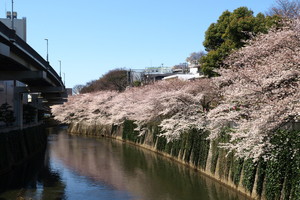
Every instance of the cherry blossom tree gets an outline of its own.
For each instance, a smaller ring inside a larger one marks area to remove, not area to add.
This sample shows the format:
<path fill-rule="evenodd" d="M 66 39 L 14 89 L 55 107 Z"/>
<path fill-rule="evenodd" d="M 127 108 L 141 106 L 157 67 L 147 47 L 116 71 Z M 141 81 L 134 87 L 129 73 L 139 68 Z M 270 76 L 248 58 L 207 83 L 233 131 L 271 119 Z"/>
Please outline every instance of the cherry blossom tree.
<path fill-rule="evenodd" d="M 267 13 L 267 14 L 271 16 L 273 15 L 277 15 L 288 18 L 296 18 L 300 16 L 300 1 L 298 0 L 276 0 L 276 5 L 272 6 Z"/>
<path fill-rule="evenodd" d="M 249 157 L 257 158 L 262 155 L 265 150 L 272 147 L 269 141 L 271 135 L 275 133 L 278 128 L 283 127 L 286 123 L 297 120 L 300 114 L 300 92 L 299 94 L 300 84 L 299 80 L 300 74 L 300 24 L 298 20 L 293 21 L 287 21 L 282 28 L 270 30 L 268 34 L 262 34 L 249 41 L 247 46 L 235 52 L 227 59 L 226 64 L 230 67 L 218 70 L 221 76 L 214 80 L 222 92 L 223 99 L 219 106 L 207 114 L 210 121 L 209 127 L 212 133 L 210 138 L 216 138 L 221 128 L 227 126 L 232 127 L 231 138 L 231 142 L 223 145 L 226 147 L 237 152 L 238 155 Z"/>
<path fill-rule="evenodd" d="M 163 81 L 141 87 L 128 88 L 125 92 L 107 91 L 103 91 L 72 96 L 69 98 L 68 102 L 61 106 L 53 106 L 52 111 L 58 121 L 67 123 L 83 121 L 87 123 L 110 124 L 120 124 L 127 120 L 133 120 L 138 126 L 137 130 L 142 131 L 144 125 L 152 121 L 161 121 L 162 135 L 164 135 L 170 140 L 176 139 L 182 132 L 194 127 L 199 129 L 204 128 L 206 121 L 206 113 L 212 106 L 218 97 L 218 93 L 210 79 L 203 79 L 189 82 L 177 80 L 173 81 Z"/>

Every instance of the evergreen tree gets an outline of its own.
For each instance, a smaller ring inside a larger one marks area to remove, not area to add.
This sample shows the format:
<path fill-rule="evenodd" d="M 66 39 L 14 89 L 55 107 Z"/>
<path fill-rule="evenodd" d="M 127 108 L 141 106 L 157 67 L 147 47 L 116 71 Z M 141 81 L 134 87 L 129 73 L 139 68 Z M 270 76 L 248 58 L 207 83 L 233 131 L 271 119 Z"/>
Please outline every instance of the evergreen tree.
<path fill-rule="evenodd" d="M 279 18 L 278 16 L 265 16 L 264 14 L 260 13 L 255 16 L 254 17 L 253 12 L 246 7 L 241 7 L 236 9 L 232 12 L 228 11 L 224 11 L 217 21 L 217 23 L 212 23 L 209 27 L 205 34 L 205 40 L 203 43 L 205 49 L 208 53 L 200 59 L 201 67 L 202 72 L 209 76 L 216 76 L 217 74 L 213 69 L 224 66 L 223 60 L 234 50 L 242 47 L 245 45 L 245 41 L 258 34 L 259 33 L 267 33 L 268 29 L 274 25 L 275 25 Z"/>
<path fill-rule="evenodd" d="M 11 108 L 13 108 L 7 103 L 5 103 L 0 106 L 0 121 L 4 122 L 6 125 L 7 126 L 12 125 L 12 124 L 15 120 L 14 114 Z"/>

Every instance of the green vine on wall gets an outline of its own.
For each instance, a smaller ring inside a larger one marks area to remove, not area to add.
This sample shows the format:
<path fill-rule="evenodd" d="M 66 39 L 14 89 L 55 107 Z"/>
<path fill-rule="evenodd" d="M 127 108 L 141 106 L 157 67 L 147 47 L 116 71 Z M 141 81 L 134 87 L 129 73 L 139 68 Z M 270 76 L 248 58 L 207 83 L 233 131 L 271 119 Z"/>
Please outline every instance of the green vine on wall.
<path fill-rule="evenodd" d="M 219 162 L 219 167 L 221 170 L 220 175 L 222 176 L 225 169 L 231 168 L 231 166 L 225 166 L 228 162 L 224 161 L 228 159 L 226 159 L 227 151 L 223 149 L 220 149 L 219 146 L 221 143 L 225 143 L 229 142 L 230 138 L 230 137 L 227 133 L 232 130 L 226 126 L 219 134 L 219 137 L 216 139 L 212 141 L 211 140 L 212 144 L 211 146 L 212 150 L 211 169 L 210 169 L 213 174 L 215 173 L 218 161 L 220 158 L 218 157 L 221 157 L 221 160 L 223 160 L 223 162 Z M 229 160 L 229 164 L 231 163 Z"/>
<path fill-rule="evenodd" d="M 218 141 L 214 140 L 213 142 L 212 140 L 212 144 L 211 146 L 212 150 L 210 151 L 212 151 L 211 166 L 210 170 L 212 174 L 213 173 L 214 174 L 216 170 L 218 158 L 219 158 L 219 154 Z"/>
<path fill-rule="evenodd" d="M 283 193 L 283 198 L 285 199 L 300 200 L 300 189 L 299 191 L 300 183 L 300 131 L 279 131 L 275 134 L 274 134 L 270 141 L 273 147 L 267 154 L 273 158 L 267 163 L 266 172 L 266 196 L 268 200 L 279 199 Z"/>
<path fill-rule="evenodd" d="M 172 141 L 173 142 L 170 142 L 172 145 L 171 149 L 172 148 L 171 152 L 172 150 L 172 156 L 177 157 L 178 157 L 181 147 L 182 140 L 180 137 L 180 139 Z"/>
<path fill-rule="evenodd" d="M 194 144 L 192 149 L 193 157 L 193 161 L 192 159 L 193 164 L 202 168 L 203 169 L 205 169 L 206 165 L 206 163 L 209 151 L 209 147 L 210 143 L 208 139 L 207 138 L 209 134 L 207 131 L 199 130 L 195 129 L 189 133 L 193 135 L 192 139 L 194 140 Z"/>
<path fill-rule="evenodd" d="M 137 126 L 138 125 L 134 124 L 134 121 L 130 120 L 125 120 L 123 124 L 123 130 L 122 139 L 134 142 L 136 142 L 139 134 L 136 130 L 135 132 L 134 130 Z"/>
<path fill-rule="evenodd" d="M 257 171 L 257 178 L 256 182 L 257 186 L 256 189 L 256 193 L 260 196 L 262 196 L 264 180 L 265 180 L 266 170 L 266 163 L 261 157 L 258 162 Z"/>
<path fill-rule="evenodd" d="M 232 163 L 231 178 L 231 179 L 236 186 L 240 185 L 239 184 L 239 183 L 241 176 L 244 160 L 243 158 L 235 158 L 234 162 Z"/>
<path fill-rule="evenodd" d="M 256 172 L 257 167 L 257 163 L 254 162 L 253 159 L 248 159 L 244 161 L 243 174 L 243 178 L 242 183 L 245 188 L 251 193 L 254 185 Z"/>

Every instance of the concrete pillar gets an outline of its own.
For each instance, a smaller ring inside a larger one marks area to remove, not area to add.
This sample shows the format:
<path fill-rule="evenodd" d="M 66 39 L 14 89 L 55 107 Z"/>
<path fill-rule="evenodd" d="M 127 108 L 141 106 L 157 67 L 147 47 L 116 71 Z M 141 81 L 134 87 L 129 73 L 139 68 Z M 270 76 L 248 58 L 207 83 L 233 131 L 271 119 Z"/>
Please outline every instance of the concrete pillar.
<path fill-rule="evenodd" d="M 15 90 L 14 97 L 14 113 L 16 121 L 15 122 L 16 126 L 20 128 L 22 131 L 23 127 L 23 98 L 22 100 L 23 96 L 22 93 L 20 93 L 16 91 Z"/>
<path fill-rule="evenodd" d="M 31 100 L 32 104 L 36 109 L 35 118 L 34 119 L 34 123 L 37 124 L 38 122 L 38 94 L 31 94 Z"/>
<path fill-rule="evenodd" d="M 14 104 L 14 114 L 16 121 L 15 120 L 15 125 L 21 129 L 22 131 L 23 127 L 23 93 L 27 93 L 28 92 L 26 87 L 14 87 L 14 96 L 13 100 Z"/>

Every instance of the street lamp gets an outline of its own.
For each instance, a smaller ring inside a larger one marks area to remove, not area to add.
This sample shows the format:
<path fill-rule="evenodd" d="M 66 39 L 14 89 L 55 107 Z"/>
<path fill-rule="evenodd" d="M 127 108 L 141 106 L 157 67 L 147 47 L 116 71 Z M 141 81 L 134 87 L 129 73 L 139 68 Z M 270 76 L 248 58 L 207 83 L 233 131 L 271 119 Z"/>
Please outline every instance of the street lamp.
<path fill-rule="evenodd" d="M 14 30 L 14 20 L 13 7 L 14 1 L 12 0 L 12 10 L 11 17 L 12 25 L 11 29 Z"/>
<path fill-rule="evenodd" d="M 59 64 L 60 68 L 59 75 L 61 78 L 61 60 L 59 60 L 60 66 Z"/>
<path fill-rule="evenodd" d="M 48 51 L 48 39 L 45 39 L 47 43 L 47 59 L 46 57 L 47 62 L 49 62 Z"/>

